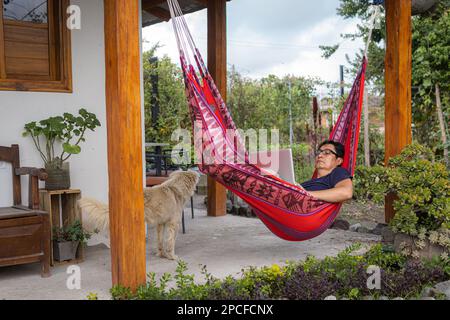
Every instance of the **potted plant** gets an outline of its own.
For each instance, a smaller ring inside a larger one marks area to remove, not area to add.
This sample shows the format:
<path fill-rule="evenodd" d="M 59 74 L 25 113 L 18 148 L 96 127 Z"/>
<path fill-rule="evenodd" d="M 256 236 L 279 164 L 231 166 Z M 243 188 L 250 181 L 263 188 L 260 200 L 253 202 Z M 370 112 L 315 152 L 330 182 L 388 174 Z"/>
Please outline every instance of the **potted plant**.
<path fill-rule="evenodd" d="M 81 153 L 80 143 L 85 141 L 85 135 L 87 130 L 93 131 L 101 125 L 95 114 L 89 112 L 85 109 L 80 109 L 78 117 L 69 113 L 65 113 L 61 116 L 51 117 L 38 122 L 34 121 L 26 124 L 24 128 L 23 136 L 30 136 L 33 140 L 34 144 L 38 151 L 44 163 L 48 176 L 45 186 L 47 190 L 64 190 L 70 188 L 70 173 L 68 160 L 72 155 Z"/>
<path fill-rule="evenodd" d="M 55 227 L 53 229 L 53 256 L 56 261 L 64 261 L 76 259 L 76 255 L 79 245 L 85 245 L 90 238 L 91 234 L 83 229 L 82 224 L 80 220 L 76 220 L 75 222 L 70 225 L 66 227 L 61 228 Z"/>

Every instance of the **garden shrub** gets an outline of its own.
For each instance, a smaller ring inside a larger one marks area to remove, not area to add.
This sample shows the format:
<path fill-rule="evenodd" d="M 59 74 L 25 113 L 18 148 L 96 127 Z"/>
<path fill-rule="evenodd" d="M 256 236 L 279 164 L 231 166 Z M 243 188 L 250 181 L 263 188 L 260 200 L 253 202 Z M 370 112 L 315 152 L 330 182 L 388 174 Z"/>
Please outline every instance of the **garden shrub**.
<path fill-rule="evenodd" d="M 433 243 L 437 243 L 450 249 L 450 186 L 449 173 L 444 163 L 435 161 L 433 152 L 428 148 L 415 143 L 406 147 L 400 155 L 392 158 L 386 168 L 378 166 L 370 168 L 358 167 L 355 172 L 355 194 L 358 200 L 369 199 L 380 204 L 387 193 L 395 193 L 397 197 L 393 204 L 396 214 L 390 224 L 393 231 L 415 236 L 422 240 L 428 239 Z M 418 246 L 424 246 L 423 240 Z"/>
<path fill-rule="evenodd" d="M 384 203 L 385 194 L 386 190 L 386 185 L 385 181 L 386 169 L 382 166 L 364 167 L 366 166 L 358 166 L 355 168 L 354 181 L 353 179 L 354 189 L 354 197 L 357 201 L 365 203 L 368 200 L 380 205 Z"/>
<path fill-rule="evenodd" d="M 152 273 L 147 285 L 140 287 L 135 294 L 128 289 L 120 287 L 114 287 L 111 291 L 113 299 L 129 299 L 152 300 L 173 299 L 180 300 L 259 300 L 274 299 L 319 300 L 333 294 L 339 298 L 358 299 L 367 295 L 379 296 L 384 295 L 392 298 L 400 296 L 406 298 L 418 297 L 425 287 L 450 279 L 450 260 L 439 258 L 421 261 L 409 259 L 381 245 L 375 245 L 367 252 L 359 256 L 355 251 L 361 245 L 354 245 L 335 256 L 319 260 L 311 256 L 302 262 L 289 262 L 284 266 L 275 265 L 268 267 L 257 268 L 253 267 L 243 270 L 241 276 L 236 279 L 230 276 L 222 280 L 216 279 L 209 274 L 204 266 L 202 272 L 206 281 L 202 284 L 196 284 L 193 275 L 186 274 L 187 268 L 185 262 L 180 262 L 173 278 L 175 282 L 173 286 L 169 288 L 172 277 L 168 274 L 163 275 L 159 281 L 155 281 L 155 277 Z M 373 265 L 380 267 L 382 283 L 381 290 L 369 290 L 367 286 L 367 268 Z"/>
<path fill-rule="evenodd" d="M 394 203 L 396 214 L 392 222 L 392 226 L 394 230 L 411 235 L 418 235 L 421 228 L 423 228 L 428 232 L 435 231 L 441 229 L 448 229 L 450 226 L 450 187 L 449 174 L 444 164 L 440 162 L 435 162 L 433 154 L 431 150 L 418 144 L 413 144 L 405 148 L 400 155 L 391 159 L 386 170 L 388 192 L 396 192 L 399 198 Z"/>

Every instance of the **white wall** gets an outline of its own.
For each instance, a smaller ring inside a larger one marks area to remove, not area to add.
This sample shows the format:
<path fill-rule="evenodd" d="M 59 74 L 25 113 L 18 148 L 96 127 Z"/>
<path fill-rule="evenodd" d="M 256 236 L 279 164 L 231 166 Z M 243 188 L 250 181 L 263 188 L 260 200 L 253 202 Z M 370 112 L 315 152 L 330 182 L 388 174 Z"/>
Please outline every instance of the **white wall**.
<path fill-rule="evenodd" d="M 24 123 L 43 119 L 50 116 L 59 115 L 65 112 L 76 113 L 83 107 L 96 114 L 102 125 L 94 132 L 89 132 L 86 137 L 86 143 L 82 144 L 82 150 L 81 154 L 73 156 L 70 160 L 72 188 L 78 188 L 82 190 L 83 196 L 90 196 L 106 202 L 108 198 L 106 114 L 105 99 L 105 67 L 103 9 L 103 0 L 72 0 L 72 4 L 79 5 L 82 13 L 81 30 L 72 30 L 73 93 L 40 93 L 0 91 L 0 146 L 7 146 L 14 144 L 20 144 L 21 165 L 42 167 L 43 164 L 30 138 L 23 138 L 22 134 Z M 0 163 L 0 207 L 12 205 L 11 170 Z M 23 202 L 27 203 L 27 190 L 28 182 L 26 178 L 22 178 Z"/>

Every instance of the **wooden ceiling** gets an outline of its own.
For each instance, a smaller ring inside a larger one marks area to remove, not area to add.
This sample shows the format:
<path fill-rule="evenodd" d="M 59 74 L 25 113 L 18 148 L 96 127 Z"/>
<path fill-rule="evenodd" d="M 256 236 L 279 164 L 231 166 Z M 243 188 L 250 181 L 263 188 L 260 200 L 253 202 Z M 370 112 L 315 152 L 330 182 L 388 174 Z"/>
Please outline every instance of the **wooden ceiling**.
<path fill-rule="evenodd" d="M 143 20 L 143 27 L 149 26 L 157 23 L 170 20 L 170 14 L 167 2 L 166 0 L 142 0 Z M 184 14 L 191 13 L 207 8 L 207 0 L 178 0 L 178 1 Z"/>
<path fill-rule="evenodd" d="M 143 27 L 149 26 L 161 22 L 170 20 L 170 12 L 168 7 L 167 0 L 142 0 L 142 11 Z M 207 0 L 178 0 L 181 8 L 184 14 L 192 13 L 207 8 Z"/>

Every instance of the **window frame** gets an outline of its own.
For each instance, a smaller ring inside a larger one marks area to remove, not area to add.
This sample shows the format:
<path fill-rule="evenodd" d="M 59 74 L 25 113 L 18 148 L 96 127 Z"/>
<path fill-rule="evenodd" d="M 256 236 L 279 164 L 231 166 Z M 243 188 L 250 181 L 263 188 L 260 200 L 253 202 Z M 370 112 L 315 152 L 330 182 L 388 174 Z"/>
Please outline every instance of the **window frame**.
<path fill-rule="evenodd" d="M 0 91 L 20 91 L 43 92 L 54 92 L 73 93 L 72 82 L 72 67 L 71 44 L 71 31 L 66 25 L 67 16 L 66 9 L 70 4 L 70 0 L 48 0 L 48 19 L 49 41 L 49 58 L 50 76 L 58 79 L 56 80 L 8 79 L 6 75 L 5 43 L 4 38 L 3 7 L 3 0 L 0 0 Z M 58 15 L 54 14 L 55 7 L 59 9 Z M 52 17 L 59 17 L 58 22 Z M 59 31 L 57 35 L 55 30 Z"/>

